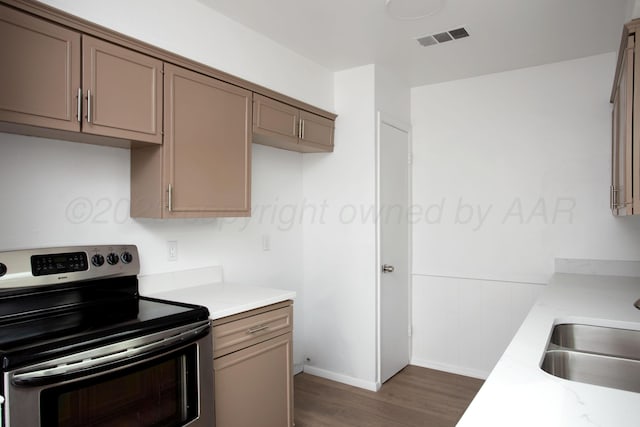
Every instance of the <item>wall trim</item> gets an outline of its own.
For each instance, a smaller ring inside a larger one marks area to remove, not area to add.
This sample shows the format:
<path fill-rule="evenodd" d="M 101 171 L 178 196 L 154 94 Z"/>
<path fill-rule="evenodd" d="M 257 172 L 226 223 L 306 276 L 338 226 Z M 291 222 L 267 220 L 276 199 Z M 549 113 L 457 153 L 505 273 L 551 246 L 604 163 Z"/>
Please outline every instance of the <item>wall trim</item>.
<path fill-rule="evenodd" d="M 495 279 L 491 278 L 475 277 L 457 276 L 438 274 L 412 273 L 413 276 L 441 278 L 459 280 L 482 281 L 499 283 L 510 284 L 520 284 L 531 285 L 544 286 L 548 285 L 548 282 L 530 281 L 508 280 Z"/>
<path fill-rule="evenodd" d="M 380 389 L 381 385 L 379 381 L 369 381 L 356 378 L 346 375 L 311 366 L 305 365 L 303 369 L 304 372 L 313 375 L 352 386 L 376 392 Z"/>
<path fill-rule="evenodd" d="M 417 366 L 432 369 L 465 376 L 479 379 L 486 380 L 490 372 L 480 370 L 472 369 L 466 367 L 430 361 L 423 359 L 416 358 L 412 358 L 410 364 Z"/>

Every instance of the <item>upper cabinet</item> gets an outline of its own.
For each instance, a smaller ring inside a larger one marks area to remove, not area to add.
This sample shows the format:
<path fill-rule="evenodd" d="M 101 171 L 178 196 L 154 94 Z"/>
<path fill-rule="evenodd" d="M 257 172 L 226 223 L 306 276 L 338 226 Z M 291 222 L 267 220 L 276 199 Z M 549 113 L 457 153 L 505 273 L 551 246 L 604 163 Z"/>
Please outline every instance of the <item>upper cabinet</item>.
<path fill-rule="evenodd" d="M 63 130 L 80 131 L 80 117 L 78 91 L 81 86 L 81 34 L 0 5 L 0 56 L 2 60 L 0 73 L 0 121 L 45 127 Z"/>
<path fill-rule="evenodd" d="M 289 105 L 258 94 L 254 94 L 253 101 L 253 128 L 254 142 L 262 144 L 299 152 L 333 152 L 334 120 L 326 117 L 293 107 Z"/>
<path fill-rule="evenodd" d="M 171 218 L 230 216 L 250 216 L 251 110 L 251 92 L 218 80 L 166 63 L 164 82 L 164 113 L 165 139 L 162 147 L 132 146 L 132 170 L 131 215 L 140 217 Z"/>
<path fill-rule="evenodd" d="M 635 123 L 640 124 L 640 75 L 640 67 L 640 55 L 638 43 L 636 39 L 636 29 L 640 28 L 640 19 L 626 25 L 624 31 L 618 58 L 618 62 L 611 100 L 613 104 L 612 123 L 612 140 L 610 206 L 613 214 L 619 216 L 640 214 L 640 131 L 635 129 Z"/>
<path fill-rule="evenodd" d="M 84 94 L 84 118 L 82 128 L 83 132 L 132 140 L 162 144 L 162 72 L 163 62 L 156 59 L 86 35 L 82 39 L 82 75 Z"/>
<path fill-rule="evenodd" d="M 146 142 L 161 143 L 162 83 L 162 62 L 134 51 L 81 34 L 0 5 L 0 54 L 4 60 L 0 71 L 0 121 Z"/>
<path fill-rule="evenodd" d="M 336 115 L 204 65 L 79 19 L 63 12 L 31 0 L 0 0 L 0 54 L 3 62 L 0 68 L 0 131 L 131 148 L 131 217 L 186 218 L 228 216 L 249 216 L 251 211 L 251 143 L 255 142 L 301 152 L 333 152 L 334 122 Z"/>

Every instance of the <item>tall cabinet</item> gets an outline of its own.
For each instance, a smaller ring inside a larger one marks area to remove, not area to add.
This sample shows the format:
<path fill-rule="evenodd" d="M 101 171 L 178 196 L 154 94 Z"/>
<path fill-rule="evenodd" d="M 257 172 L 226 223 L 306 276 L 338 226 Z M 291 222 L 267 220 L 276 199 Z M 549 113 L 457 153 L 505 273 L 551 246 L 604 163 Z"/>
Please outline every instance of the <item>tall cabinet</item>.
<path fill-rule="evenodd" d="M 640 20 L 635 20 L 625 25 L 618 57 L 618 61 L 611 101 L 613 103 L 612 120 L 611 180 L 610 195 L 610 207 L 613 214 L 617 216 L 636 215 L 640 214 L 640 70 L 640 52 L 638 52 L 640 40 L 636 40 L 636 30 L 640 28 Z M 634 129 L 637 122 L 639 129 Z"/>

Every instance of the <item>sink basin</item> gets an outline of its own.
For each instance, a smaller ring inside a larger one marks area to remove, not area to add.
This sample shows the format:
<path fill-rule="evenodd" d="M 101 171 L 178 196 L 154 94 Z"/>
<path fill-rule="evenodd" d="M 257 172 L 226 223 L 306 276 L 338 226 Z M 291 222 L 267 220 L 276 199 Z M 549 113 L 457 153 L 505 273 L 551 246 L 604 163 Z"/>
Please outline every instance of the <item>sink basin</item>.
<path fill-rule="evenodd" d="M 640 331 L 613 328 L 598 326 L 579 324 L 560 324 L 554 327 L 550 343 L 562 348 L 579 351 L 626 358 L 640 360 Z"/>
<path fill-rule="evenodd" d="M 559 324 L 554 327 L 550 341 L 541 366 L 544 371 L 554 376 L 569 380 L 640 393 L 640 331 L 622 329 L 580 324 Z"/>
<path fill-rule="evenodd" d="M 640 393 L 640 361 L 594 354 L 563 350 L 551 350 L 546 353 L 541 369 L 555 376 L 569 380 Z"/>

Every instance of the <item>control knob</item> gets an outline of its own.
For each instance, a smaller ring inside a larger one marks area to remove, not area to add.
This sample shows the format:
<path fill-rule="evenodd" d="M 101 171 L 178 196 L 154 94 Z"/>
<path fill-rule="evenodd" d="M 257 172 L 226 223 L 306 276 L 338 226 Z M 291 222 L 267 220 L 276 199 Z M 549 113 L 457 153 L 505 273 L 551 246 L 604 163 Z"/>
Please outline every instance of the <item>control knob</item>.
<path fill-rule="evenodd" d="M 121 253 L 120 258 L 124 264 L 128 264 L 133 261 L 133 256 L 130 252 L 126 251 L 125 251 Z"/>
<path fill-rule="evenodd" d="M 94 266 L 99 267 L 103 265 L 105 261 L 104 256 L 100 254 L 96 254 L 92 256 L 91 261 L 91 262 Z"/>
<path fill-rule="evenodd" d="M 7 272 L 7 268 L 5 264 L 1 263 L 0 264 L 0 277 L 4 276 Z"/>
<path fill-rule="evenodd" d="M 119 260 L 119 256 L 115 253 L 111 252 L 113 253 L 109 253 L 106 258 L 109 265 L 114 265 L 118 264 Z"/>

